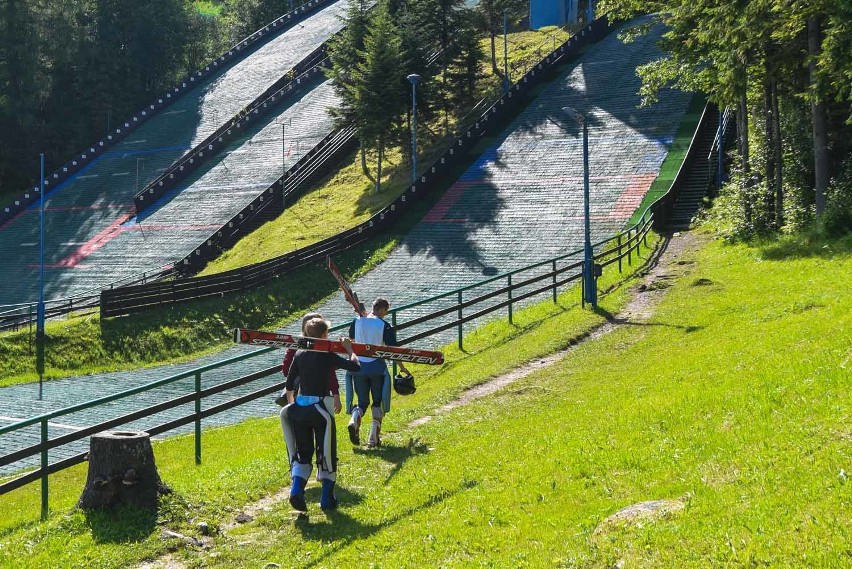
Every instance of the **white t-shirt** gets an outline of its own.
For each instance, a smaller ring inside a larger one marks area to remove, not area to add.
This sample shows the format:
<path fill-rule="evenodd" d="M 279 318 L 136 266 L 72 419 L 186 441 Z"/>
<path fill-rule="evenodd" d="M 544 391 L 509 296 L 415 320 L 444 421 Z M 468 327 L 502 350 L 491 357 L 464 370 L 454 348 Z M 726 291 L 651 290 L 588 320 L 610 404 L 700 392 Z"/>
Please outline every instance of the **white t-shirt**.
<path fill-rule="evenodd" d="M 384 331 L 386 324 L 383 320 L 373 315 L 355 318 L 355 333 L 354 342 L 379 346 L 384 345 Z M 359 356 L 359 360 L 366 362 L 374 361 L 376 358 L 371 357 Z"/>

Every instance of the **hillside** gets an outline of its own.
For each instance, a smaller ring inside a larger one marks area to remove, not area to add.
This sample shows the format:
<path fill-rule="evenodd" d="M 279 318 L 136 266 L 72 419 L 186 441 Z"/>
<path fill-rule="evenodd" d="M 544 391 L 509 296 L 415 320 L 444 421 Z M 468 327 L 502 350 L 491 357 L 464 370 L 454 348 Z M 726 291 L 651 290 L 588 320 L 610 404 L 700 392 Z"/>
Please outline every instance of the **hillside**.
<path fill-rule="evenodd" d="M 38 512 L 36 488 L 0 498 L 7 515 L 0 533 L 0 566 L 25 567 L 86 562 L 89 567 L 114 566 L 158 558 L 150 567 L 237 566 L 343 567 L 359 555 L 375 555 L 380 567 L 471 566 L 564 567 L 846 566 L 849 562 L 850 436 L 849 428 L 852 297 L 845 279 L 852 270 L 852 239 L 823 242 L 794 238 L 757 245 L 729 245 L 705 238 L 703 246 L 692 250 L 663 242 L 668 252 L 651 262 L 652 273 L 631 289 L 615 288 L 602 299 L 602 312 L 597 316 L 562 302 L 566 309 L 554 311 L 550 302 L 516 315 L 518 328 L 495 324 L 471 339 L 467 355 L 456 354 L 438 375 L 421 375 L 416 395 L 399 398 L 386 423 L 386 446 L 372 453 L 341 445 L 340 511 L 326 516 L 315 505 L 318 489 L 309 488 L 310 516 L 297 518 L 278 492 L 289 483 L 276 419 L 262 420 L 205 434 L 206 464 L 193 468 L 190 437 L 155 445 L 162 477 L 175 489 L 155 522 L 122 517 L 117 524 L 67 511 L 82 487 L 82 469 L 62 474 L 54 481 L 54 513 L 48 524 L 30 525 Z M 540 361 L 547 352 L 560 351 L 610 314 L 622 314 L 630 299 L 649 294 L 660 297 L 612 324 L 608 334 L 591 334 L 560 361 L 464 406 L 441 412 L 439 407 L 464 395 L 466 388 L 503 375 L 523 361 Z M 161 537 L 162 526 L 196 536 L 203 548 Z M 209 537 L 201 535 L 195 525 L 204 520 L 214 529 Z M 657 513 L 631 522 L 631 513 Z M 615 512 L 644 503 L 608 521 Z M 244 510 L 246 524 L 233 521 Z"/>

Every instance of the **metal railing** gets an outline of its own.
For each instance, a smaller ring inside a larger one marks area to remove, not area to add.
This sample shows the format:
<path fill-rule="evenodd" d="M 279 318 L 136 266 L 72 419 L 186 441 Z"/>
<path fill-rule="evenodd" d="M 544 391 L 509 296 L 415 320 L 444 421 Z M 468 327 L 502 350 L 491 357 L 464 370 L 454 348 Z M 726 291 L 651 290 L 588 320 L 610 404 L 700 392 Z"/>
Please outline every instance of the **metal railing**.
<path fill-rule="evenodd" d="M 157 281 L 173 273 L 173 264 L 168 264 L 155 270 L 144 272 L 140 275 L 135 275 L 116 280 L 106 285 L 84 291 L 69 297 L 45 301 L 45 315 L 47 319 L 63 316 L 72 312 L 81 313 L 99 310 L 100 296 L 104 288 L 113 288 L 123 286 L 129 286 Z M 36 322 L 37 302 L 29 302 L 4 305 L 0 305 L 0 331 L 15 331 L 27 326 L 31 326 Z"/>
<path fill-rule="evenodd" d="M 729 124 L 733 116 L 733 111 L 727 106 L 720 114 L 720 120 L 711 146 L 707 158 L 709 179 L 715 180 L 715 191 L 718 192 L 724 181 L 724 160 L 725 144 L 730 136 Z"/>
<path fill-rule="evenodd" d="M 39 467 L 0 483 L 0 495 L 40 480 L 42 517 L 47 517 L 49 500 L 49 475 L 84 461 L 85 453 L 78 452 L 53 463 L 49 461 L 49 452 L 82 440 L 96 433 L 187 405 L 193 405 L 192 412 L 145 429 L 152 435 L 161 434 L 190 423 L 194 423 L 195 461 L 200 464 L 202 453 L 201 420 L 275 392 L 282 387 L 283 381 L 274 382 L 228 400 L 203 408 L 204 399 L 237 387 L 246 386 L 277 373 L 280 366 L 265 367 L 255 372 L 202 389 L 202 375 L 231 364 L 259 357 L 270 352 L 272 348 L 263 348 L 200 367 L 125 391 L 0 427 L 0 437 L 28 429 L 38 428 L 38 442 L 0 456 L 0 468 L 37 456 Z M 405 345 L 455 329 L 459 348 L 463 349 L 464 325 L 505 310 L 511 323 L 515 304 L 549 293 L 555 303 L 560 289 L 582 279 L 583 249 L 574 251 L 515 270 L 420 301 L 395 308 L 388 314 L 397 330 L 409 332 L 399 343 Z M 594 261 L 602 269 L 616 265 L 621 273 L 625 259 L 631 265 L 643 245 L 647 248 L 647 236 L 653 227 L 665 224 L 669 201 L 674 200 L 690 168 L 696 166 L 696 142 L 707 125 L 708 109 L 706 106 L 688 152 L 668 192 L 649 205 L 636 223 L 612 237 L 593 244 Z M 74 430 L 70 434 L 49 438 L 50 423 L 54 420 L 169 386 L 176 386 L 183 380 L 192 380 L 192 384 L 184 386 L 185 393 L 132 412 Z M 345 329 L 345 324 L 332 329 Z"/>

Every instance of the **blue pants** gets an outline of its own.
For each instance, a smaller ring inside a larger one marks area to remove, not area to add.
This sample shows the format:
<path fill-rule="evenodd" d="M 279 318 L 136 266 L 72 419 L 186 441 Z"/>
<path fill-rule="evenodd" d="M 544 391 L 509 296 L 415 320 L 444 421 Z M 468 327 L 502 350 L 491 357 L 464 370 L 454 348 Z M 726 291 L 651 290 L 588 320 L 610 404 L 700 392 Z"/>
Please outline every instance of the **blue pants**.
<path fill-rule="evenodd" d="M 365 413 L 370 404 L 371 399 L 373 407 L 381 407 L 382 403 L 385 378 L 385 374 L 376 374 L 364 375 L 355 373 L 353 376 L 353 382 L 354 388 L 357 398 L 357 406 Z"/>

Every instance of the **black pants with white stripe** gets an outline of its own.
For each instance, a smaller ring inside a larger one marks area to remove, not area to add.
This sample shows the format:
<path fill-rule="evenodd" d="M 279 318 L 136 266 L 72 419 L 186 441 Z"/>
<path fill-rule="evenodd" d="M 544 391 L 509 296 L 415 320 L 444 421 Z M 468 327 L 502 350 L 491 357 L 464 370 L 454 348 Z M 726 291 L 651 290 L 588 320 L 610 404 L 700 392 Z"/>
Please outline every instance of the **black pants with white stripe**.
<path fill-rule="evenodd" d="M 291 422 L 296 444 L 296 461 L 302 464 L 311 464 L 315 451 L 317 456 L 317 465 L 321 473 L 335 473 L 337 468 L 336 433 L 334 418 L 322 404 L 323 403 L 307 406 L 291 405 L 289 408 L 288 417 Z"/>

